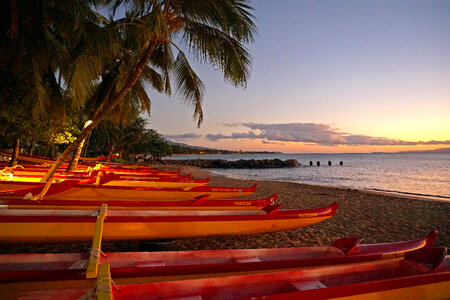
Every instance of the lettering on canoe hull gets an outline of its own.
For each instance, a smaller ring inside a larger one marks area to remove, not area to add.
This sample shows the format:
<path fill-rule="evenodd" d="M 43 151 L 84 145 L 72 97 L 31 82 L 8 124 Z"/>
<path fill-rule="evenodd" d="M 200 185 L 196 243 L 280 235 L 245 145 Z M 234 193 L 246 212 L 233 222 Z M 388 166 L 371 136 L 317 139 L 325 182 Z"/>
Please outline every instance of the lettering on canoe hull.
<path fill-rule="evenodd" d="M 240 206 L 250 206 L 252 203 L 249 201 L 237 201 L 233 203 L 235 204 L 233 205 Z"/>
<path fill-rule="evenodd" d="M 237 193 L 242 194 L 242 189 L 234 188 L 212 188 L 211 191 L 214 192 L 239 192 Z"/>
<path fill-rule="evenodd" d="M 405 256 L 405 253 L 403 252 L 397 252 L 395 253 L 386 253 L 382 254 L 382 259 L 387 259 L 400 258 Z"/>
<path fill-rule="evenodd" d="M 305 217 L 315 217 L 319 215 L 316 213 L 302 213 L 298 215 L 300 218 Z"/>

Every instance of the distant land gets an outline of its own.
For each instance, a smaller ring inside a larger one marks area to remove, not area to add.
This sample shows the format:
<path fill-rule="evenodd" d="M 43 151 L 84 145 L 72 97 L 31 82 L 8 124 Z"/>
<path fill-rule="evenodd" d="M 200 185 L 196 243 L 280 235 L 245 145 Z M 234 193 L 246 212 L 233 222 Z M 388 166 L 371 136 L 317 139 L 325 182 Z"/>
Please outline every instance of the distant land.
<path fill-rule="evenodd" d="M 174 155 L 199 154 L 283 154 L 282 152 L 272 151 L 244 151 L 246 150 L 234 151 L 221 149 L 217 149 L 205 147 L 195 146 L 177 142 L 166 140 L 168 144 L 172 145 L 172 150 Z M 389 152 L 371 152 L 374 154 L 391 154 L 396 153 L 400 154 L 407 153 L 450 153 L 450 148 L 439 148 L 441 149 L 427 150 L 413 150 L 409 151 Z M 328 152 L 323 154 L 329 154 Z M 322 154 L 320 153 L 314 153 L 317 154 Z"/>
<path fill-rule="evenodd" d="M 205 147 L 194 146 L 183 143 L 176 142 L 168 140 L 166 140 L 169 145 L 171 145 L 173 154 L 175 155 L 198 154 L 269 154 L 274 154 L 282 152 L 260 151 L 243 151 L 245 150 L 237 151 L 225 150 L 221 149 L 217 149 Z"/>
<path fill-rule="evenodd" d="M 395 152 L 398 153 L 450 153 L 450 148 L 439 148 L 441 149 L 427 150 L 421 150 L 411 151 L 407 151 Z"/>

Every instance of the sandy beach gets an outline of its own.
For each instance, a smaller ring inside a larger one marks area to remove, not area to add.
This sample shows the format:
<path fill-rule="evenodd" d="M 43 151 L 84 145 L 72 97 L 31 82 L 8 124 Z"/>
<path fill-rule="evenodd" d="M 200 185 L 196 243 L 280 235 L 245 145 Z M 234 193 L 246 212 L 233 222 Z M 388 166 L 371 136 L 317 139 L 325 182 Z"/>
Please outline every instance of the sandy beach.
<path fill-rule="evenodd" d="M 450 246 L 450 202 L 428 200 L 368 191 L 284 182 L 233 179 L 221 176 L 211 176 L 210 185 L 243 186 L 250 186 L 256 183 L 258 187 L 255 194 L 246 198 L 265 198 L 277 192 L 278 201 L 285 208 L 311 208 L 329 205 L 335 201 L 339 202 L 338 212 L 334 217 L 318 224 L 308 227 L 288 231 L 246 236 L 221 237 L 206 239 L 199 239 L 180 241 L 175 241 L 178 250 L 199 249 L 254 248 L 273 247 L 291 247 L 328 245 L 338 238 L 353 236 L 363 238 L 365 243 L 375 243 L 390 242 L 413 239 L 425 236 L 432 229 L 438 230 L 439 234 L 435 244 L 441 246 Z M 208 176 L 207 170 L 188 167 L 164 165 L 164 169 L 182 169 L 182 172 L 192 173 L 194 177 L 203 177 Z"/>
<path fill-rule="evenodd" d="M 432 229 L 438 230 L 439 234 L 435 244 L 441 246 L 450 246 L 450 202 L 426 200 L 358 190 L 284 182 L 249 180 L 234 179 L 210 174 L 206 169 L 175 165 L 164 165 L 159 167 L 168 170 L 181 170 L 183 174 L 191 173 L 194 178 L 200 178 L 211 177 L 210 185 L 225 186 L 241 186 L 248 187 L 254 184 L 259 184 L 255 194 L 245 198 L 266 198 L 277 192 L 278 202 L 285 208 L 314 208 L 328 205 L 336 201 L 339 202 L 338 212 L 334 217 L 318 224 L 309 227 L 280 232 L 243 236 L 231 236 L 184 240 L 175 241 L 169 244 L 168 250 L 234 249 L 242 248 L 292 247 L 328 245 L 338 238 L 353 236 L 363 238 L 365 243 L 377 243 L 407 240 L 423 237 Z M 55 252 L 87 252 L 91 244 L 76 244 L 0 245 L 0 253 L 32 253 Z M 103 242 L 102 249 L 106 252 L 147 250 L 138 242 L 127 241 L 115 243 Z"/>

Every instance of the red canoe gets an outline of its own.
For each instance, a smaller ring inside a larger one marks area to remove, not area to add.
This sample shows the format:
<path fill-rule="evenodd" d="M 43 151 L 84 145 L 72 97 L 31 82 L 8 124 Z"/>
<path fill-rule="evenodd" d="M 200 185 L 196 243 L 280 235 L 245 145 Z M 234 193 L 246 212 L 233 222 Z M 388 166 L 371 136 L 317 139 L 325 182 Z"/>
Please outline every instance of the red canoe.
<path fill-rule="evenodd" d="M 131 200 L 127 201 L 109 200 L 98 201 L 90 200 L 46 200 L 48 199 L 34 201 L 21 199 L 30 192 L 34 195 L 39 194 L 43 187 L 38 188 L 24 189 L 15 192 L 16 197 L 10 197 L 10 199 L 2 199 L 0 191 L 0 205 L 3 205 L 5 209 L 62 209 L 66 210 L 87 209 L 99 209 L 103 203 L 107 203 L 110 210 L 260 210 L 269 205 L 276 205 L 277 194 L 264 199 L 247 199 L 243 200 L 223 199 L 208 199 L 209 195 L 200 196 L 190 200 L 170 201 L 135 201 Z"/>
<path fill-rule="evenodd" d="M 425 248 L 408 253 L 403 260 L 390 260 L 372 261 L 349 264 L 318 267 L 292 271 L 287 271 L 264 274 L 255 274 L 174 281 L 167 281 L 148 283 L 121 283 L 111 274 L 109 262 L 99 265 L 98 278 L 96 282 L 91 282 L 90 286 L 84 287 L 76 280 L 71 287 L 60 286 L 58 281 L 39 282 L 33 287 L 31 283 L 25 282 L 4 290 L 4 295 L 11 299 L 25 297 L 41 299 L 77 299 L 95 295 L 100 299 L 255 299 L 440 299 L 450 299 L 450 256 L 446 256 L 446 248 Z M 113 285 L 111 278 L 117 285 Z"/>
<path fill-rule="evenodd" d="M 204 277 L 226 276 L 250 273 L 271 273 L 281 269 L 298 269 L 332 265 L 340 265 L 381 260 L 402 259 L 409 252 L 422 248 L 432 248 L 437 232 L 432 230 L 426 238 L 402 242 L 378 244 L 359 244 L 363 239 L 353 238 L 346 238 L 335 241 L 331 246 L 325 247 L 285 248 L 199 251 L 149 252 L 107 253 L 100 257 L 100 263 L 109 263 L 112 277 L 119 284 L 135 282 L 144 283 L 148 282 L 182 280 Z M 69 286 L 77 281 L 78 286 L 88 286 L 92 284 L 84 280 L 88 255 L 79 253 L 63 254 L 20 254 L 0 255 L 0 292 L 13 289 L 19 285 L 24 289 L 24 282 L 29 282 L 28 286 L 44 286 L 50 281 L 59 281 L 58 286 Z M 65 283 L 61 281 L 70 281 Z"/>
<path fill-rule="evenodd" d="M 210 198 L 221 199 L 233 198 L 250 195 L 255 192 L 257 185 L 248 188 L 242 187 L 231 187 L 201 186 L 192 188 L 187 191 L 182 188 L 163 188 L 141 187 L 109 186 L 92 184 L 96 179 L 92 179 L 87 181 L 74 183 L 70 182 L 65 185 L 66 181 L 53 187 L 45 194 L 45 199 L 52 200 L 73 200 L 106 201 L 110 200 L 123 201 L 171 201 L 188 200 L 200 196 L 209 195 Z M 0 197 L 13 197 L 14 194 L 21 194 L 25 188 L 43 188 L 44 184 L 37 182 L 26 182 L 0 181 Z"/>
<path fill-rule="evenodd" d="M 187 179 L 178 177 L 158 176 L 150 176 L 138 177 L 134 174 L 133 177 L 125 178 L 112 172 L 105 175 L 102 171 L 97 174 L 86 175 L 70 174 L 64 174 L 60 173 L 53 176 L 56 180 L 62 181 L 71 180 L 88 180 L 94 178 L 96 179 L 95 184 L 98 185 L 112 186 L 135 187 L 176 188 L 190 189 L 197 186 L 205 185 L 209 182 L 209 178 L 203 179 Z M 29 174 L 14 172 L 14 174 L 8 174 L 9 177 L 7 181 L 22 182 L 20 183 L 29 182 L 36 182 L 38 183 L 42 180 L 43 174 L 34 174 L 36 173 Z M 0 183 L 0 185 L 5 185 L 4 183 Z"/>
<path fill-rule="evenodd" d="M 404 260 L 379 261 L 339 266 L 332 266 L 302 270 L 256 275 L 248 275 L 154 283 L 140 284 L 119 285 L 120 292 L 113 287 L 110 292 L 115 299 L 187 299 L 261 299 L 355 299 L 450 299 L 450 256 L 445 256 L 446 248 L 426 248 L 408 254 Z M 101 267 L 102 275 L 106 273 L 108 265 Z"/>

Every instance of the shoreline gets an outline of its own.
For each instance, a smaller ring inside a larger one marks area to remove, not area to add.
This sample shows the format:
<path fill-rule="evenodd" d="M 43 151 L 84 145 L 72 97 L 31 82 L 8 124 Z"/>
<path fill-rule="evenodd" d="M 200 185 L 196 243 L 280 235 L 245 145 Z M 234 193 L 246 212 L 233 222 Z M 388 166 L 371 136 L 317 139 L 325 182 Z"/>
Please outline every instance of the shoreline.
<path fill-rule="evenodd" d="M 247 178 L 241 178 L 238 176 L 232 177 L 234 176 L 228 176 L 221 174 L 215 173 L 211 171 L 208 171 L 210 175 L 208 176 L 222 177 L 234 179 L 239 180 L 255 180 L 264 182 L 265 181 L 282 182 L 286 182 L 295 183 L 313 186 L 327 187 L 331 188 L 340 189 L 349 189 L 364 192 L 383 195 L 388 196 L 395 196 L 401 198 L 415 199 L 423 201 L 431 201 L 450 202 L 450 197 L 441 195 L 425 195 L 414 193 L 397 191 L 379 190 L 368 188 L 359 188 L 339 186 L 314 184 L 301 182 L 289 181 L 285 181 L 269 180 L 254 178 L 251 179 Z"/>
<path fill-rule="evenodd" d="M 250 199 L 265 198 L 277 193 L 279 203 L 286 209 L 319 207 L 328 205 L 335 201 L 339 202 L 338 211 L 336 215 L 328 220 L 312 226 L 288 231 L 245 236 L 223 237 L 175 241 L 177 250 L 188 250 L 242 248 L 256 248 L 318 246 L 330 245 L 336 239 L 345 237 L 354 236 L 364 239 L 364 243 L 374 243 L 393 242 L 420 238 L 425 236 L 434 229 L 439 231 L 435 245 L 450 247 L 450 201 L 439 199 L 429 199 L 412 195 L 402 195 L 391 193 L 350 188 L 315 185 L 299 183 L 250 179 L 236 179 L 213 173 L 205 169 L 178 165 L 161 165 L 160 168 L 169 169 L 181 169 L 184 174 L 191 173 L 193 177 L 200 178 L 211 177 L 210 185 L 248 186 L 259 184 L 256 193 L 242 199 Z"/>
<path fill-rule="evenodd" d="M 352 236 L 364 239 L 363 243 L 380 243 L 395 242 L 423 238 L 432 230 L 439 230 L 435 245 L 450 247 L 450 201 L 423 199 L 372 191 L 338 187 L 334 187 L 287 182 L 237 179 L 214 174 L 207 170 L 189 166 L 173 165 L 152 165 L 170 171 L 181 170 L 181 174 L 191 173 L 193 178 L 199 179 L 209 177 L 211 186 L 238 186 L 247 187 L 258 184 L 255 194 L 238 199 L 251 199 L 266 198 L 274 194 L 278 194 L 277 202 L 283 205 L 281 209 L 300 209 L 324 207 L 338 200 L 339 206 L 335 216 L 320 223 L 308 227 L 279 232 L 238 236 L 224 236 L 183 240 L 177 240 L 171 243 L 168 250 L 174 251 L 191 250 L 209 250 L 255 248 L 273 248 L 323 246 L 329 245 L 337 239 Z M 90 243 L 78 243 L 76 244 L 32 244 L 0 245 L 0 253 L 48 253 L 89 252 Z M 143 249 L 138 241 L 122 241 L 118 242 L 102 242 L 102 252 L 121 252 L 148 251 L 148 247 Z"/>

